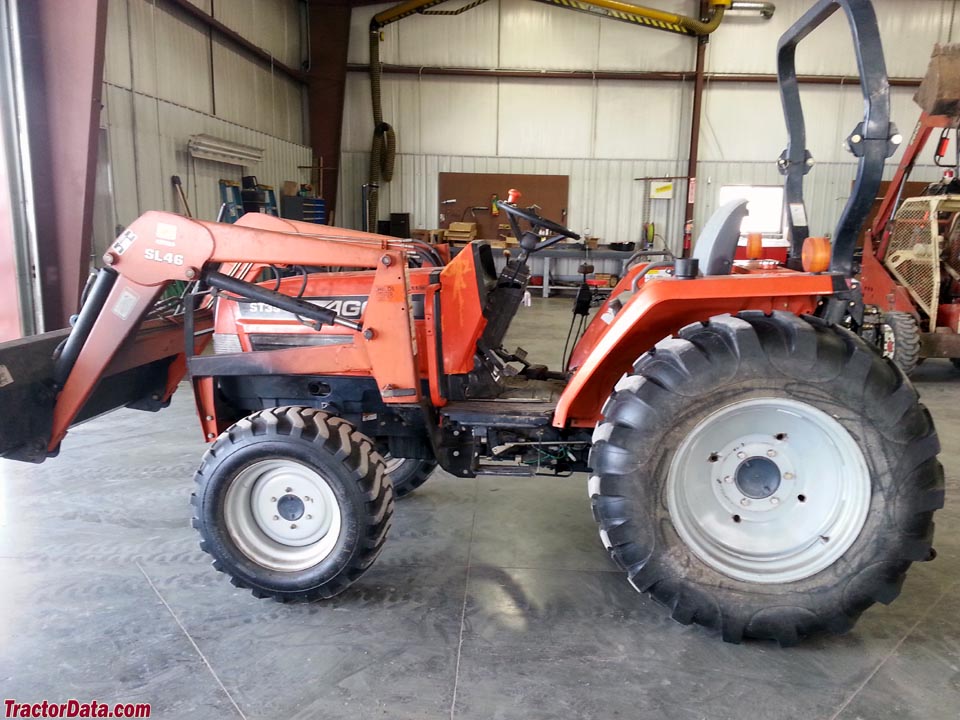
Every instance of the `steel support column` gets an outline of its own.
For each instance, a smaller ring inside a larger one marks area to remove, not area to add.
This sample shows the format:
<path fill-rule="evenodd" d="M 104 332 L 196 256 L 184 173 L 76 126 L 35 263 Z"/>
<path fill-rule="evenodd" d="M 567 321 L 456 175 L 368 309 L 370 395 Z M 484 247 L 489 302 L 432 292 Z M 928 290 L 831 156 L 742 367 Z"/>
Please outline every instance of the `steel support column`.
<path fill-rule="evenodd" d="M 13 235 L 15 224 L 13 198 L 9 189 L 10 174 L 5 171 L 9 165 L 4 144 L 0 142 L 0 164 L 2 179 L 0 190 L 0 241 L 0 266 L 4 269 L 0 283 L 0 342 L 20 338 L 27 331 L 21 318 L 21 310 L 18 286 L 20 275 L 15 241 Z"/>
<path fill-rule="evenodd" d="M 349 6 L 311 3 L 309 26 L 310 49 L 309 68 L 306 74 L 308 95 L 309 139 L 316 161 L 322 161 L 323 167 L 322 187 L 329 213 L 336 210 L 338 170 L 340 155 L 351 11 Z"/>
<path fill-rule="evenodd" d="M 90 265 L 92 225 L 107 12 L 107 0 L 71 0 L 68 7 L 60 0 L 20 0 L 19 5 L 24 85 L 35 205 L 40 290 L 43 301 L 44 330 L 66 327 L 70 315 L 77 311 L 80 294 Z"/>
<path fill-rule="evenodd" d="M 32 285 L 29 269 L 29 259 L 22 256 L 21 250 L 26 239 L 23 229 L 23 210 L 22 186 L 17 119 L 17 97 L 16 65 L 18 58 L 16 51 L 15 30 L 9 0 L 0 0 L 0 64 L 0 101 L 4 110 L 0 115 L 0 267 L 3 271 L 0 277 L 0 342 L 17 339 L 33 331 L 34 317 L 21 305 L 21 292 Z"/>
<path fill-rule="evenodd" d="M 700 139 L 702 120 L 702 109 L 705 84 L 705 63 L 709 35 L 697 38 L 696 60 L 691 118 L 691 128 L 687 177 L 688 177 L 687 198 L 685 212 L 682 253 L 683 257 L 690 257 L 693 239 L 693 223 L 695 212 Z M 705 16 L 709 9 L 707 0 L 701 0 L 700 5 L 701 17 Z"/>

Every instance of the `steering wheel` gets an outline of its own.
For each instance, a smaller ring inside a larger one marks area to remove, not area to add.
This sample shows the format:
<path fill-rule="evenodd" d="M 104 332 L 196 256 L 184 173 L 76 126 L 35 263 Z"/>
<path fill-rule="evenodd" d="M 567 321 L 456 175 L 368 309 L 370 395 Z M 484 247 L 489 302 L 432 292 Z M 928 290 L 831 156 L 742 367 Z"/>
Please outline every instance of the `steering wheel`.
<path fill-rule="evenodd" d="M 580 240 L 581 236 L 558 223 L 542 218 L 530 209 L 523 209 L 502 201 L 497 201 L 497 207 L 507 214 L 510 225 L 522 248 L 528 254 L 541 250 L 553 245 L 565 238 Z M 555 236 L 539 242 L 528 240 L 526 238 L 535 236 L 532 231 L 522 232 L 519 225 L 521 219 L 526 221 L 530 224 L 532 229 L 543 228 L 554 234 Z"/>

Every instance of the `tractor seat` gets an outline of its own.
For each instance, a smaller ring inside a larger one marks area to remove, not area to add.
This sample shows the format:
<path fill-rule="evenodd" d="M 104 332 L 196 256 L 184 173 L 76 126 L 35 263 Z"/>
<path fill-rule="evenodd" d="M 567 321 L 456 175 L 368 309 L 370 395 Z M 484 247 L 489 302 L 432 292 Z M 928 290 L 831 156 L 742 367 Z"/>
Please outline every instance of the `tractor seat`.
<path fill-rule="evenodd" d="M 699 261 L 700 272 L 705 276 L 730 275 L 741 231 L 741 224 L 748 213 L 747 208 L 748 200 L 739 199 L 727 203 L 713 214 L 704 228 L 695 245 L 693 257 Z"/>

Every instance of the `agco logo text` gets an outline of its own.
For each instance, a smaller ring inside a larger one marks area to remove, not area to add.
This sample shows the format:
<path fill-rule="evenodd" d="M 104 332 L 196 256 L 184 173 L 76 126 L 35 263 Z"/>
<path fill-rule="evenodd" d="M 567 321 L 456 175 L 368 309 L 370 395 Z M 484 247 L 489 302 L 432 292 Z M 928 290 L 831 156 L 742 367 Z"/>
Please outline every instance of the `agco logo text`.
<path fill-rule="evenodd" d="M 331 310 L 341 317 L 352 319 L 360 319 L 367 305 L 367 298 L 362 296 L 353 297 L 327 298 L 304 298 L 309 302 L 320 307 Z M 239 315 L 244 318 L 259 318 L 268 317 L 277 318 L 292 315 L 288 312 L 262 302 L 241 302 L 239 306 Z"/>

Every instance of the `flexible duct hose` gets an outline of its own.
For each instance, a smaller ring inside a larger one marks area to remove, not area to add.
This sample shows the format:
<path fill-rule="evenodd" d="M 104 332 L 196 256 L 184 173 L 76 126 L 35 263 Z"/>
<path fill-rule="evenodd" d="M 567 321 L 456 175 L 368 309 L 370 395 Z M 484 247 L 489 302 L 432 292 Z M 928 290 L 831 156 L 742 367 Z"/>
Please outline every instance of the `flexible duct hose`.
<path fill-rule="evenodd" d="M 713 33 L 720 25 L 723 19 L 725 12 L 725 6 L 721 5 L 716 5 L 712 8 L 713 12 L 706 23 L 695 18 L 681 17 L 680 24 L 685 28 L 700 37 Z"/>
<path fill-rule="evenodd" d="M 379 31 L 371 31 L 370 36 L 370 60 L 369 64 L 374 128 L 371 150 L 368 180 L 367 207 L 367 229 L 371 232 L 376 232 L 379 204 L 379 186 L 381 181 L 388 182 L 392 179 L 395 165 L 396 143 L 395 129 L 383 120 L 381 85 L 382 68 L 379 55 L 380 38 Z"/>
<path fill-rule="evenodd" d="M 438 15 L 458 15 L 482 4 L 487 0 L 475 0 L 454 11 L 427 10 L 445 0 L 409 0 L 376 15 L 371 21 L 369 37 L 369 64 L 374 130 L 371 148 L 367 190 L 367 213 L 366 222 L 368 231 L 376 232 L 379 204 L 379 186 L 381 182 L 390 182 L 394 172 L 396 149 L 396 132 L 383 118 L 381 86 L 382 70 L 380 59 L 380 30 L 386 25 L 415 13 Z M 536 1 L 594 14 L 597 7 L 603 9 L 608 17 L 628 22 L 637 23 L 658 29 L 687 35 L 706 36 L 718 28 L 732 0 L 710 0 L 710 14 L 707 21 L 632 4 L 625 0 L 538 0 Z M 756 3 L 760 5 L 773 7 L 771 3 Z"/>

